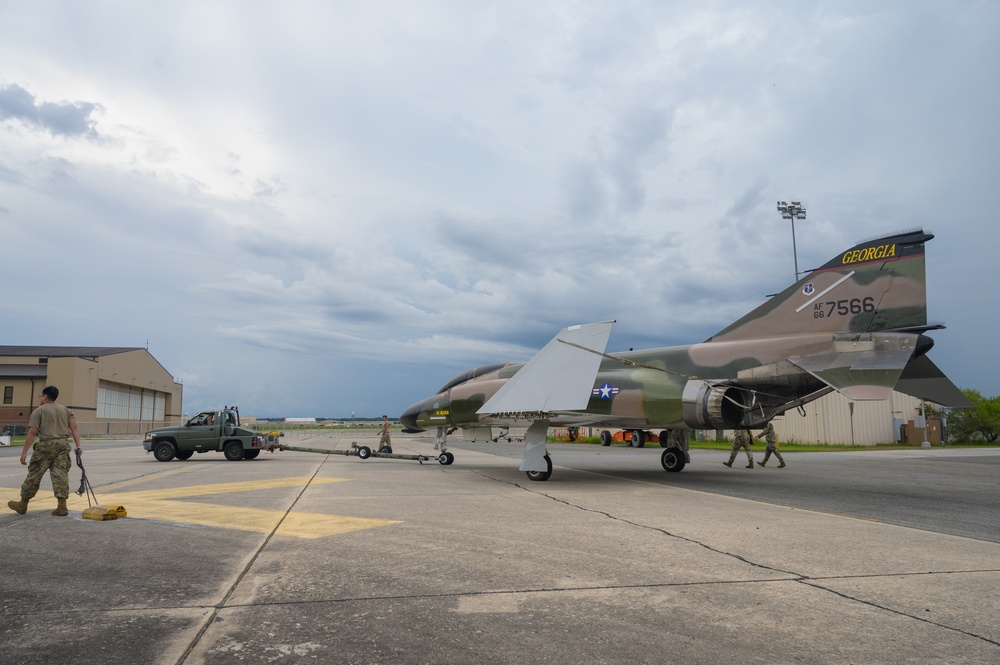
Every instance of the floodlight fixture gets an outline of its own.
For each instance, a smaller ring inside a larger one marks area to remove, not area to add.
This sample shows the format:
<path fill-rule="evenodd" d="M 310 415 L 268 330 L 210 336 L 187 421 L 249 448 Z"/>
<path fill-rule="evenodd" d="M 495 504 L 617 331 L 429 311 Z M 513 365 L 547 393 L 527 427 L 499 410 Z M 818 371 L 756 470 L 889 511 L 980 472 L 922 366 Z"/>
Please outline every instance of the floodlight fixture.
<path fill-rule="evenodd" d="M 783 201 L 777 201 L 777 210 L 783 218 L 791 221 L 793 244 L 793 253 L 795 269 L 795 281 L 797 282 L 800 274 L 797 263 L 797 252 L 794 223 L 796 219 L 802 220 L 806 219 L 806 208 L 802 205 L 800 201 L 793 201 L 789 202 Z"/>

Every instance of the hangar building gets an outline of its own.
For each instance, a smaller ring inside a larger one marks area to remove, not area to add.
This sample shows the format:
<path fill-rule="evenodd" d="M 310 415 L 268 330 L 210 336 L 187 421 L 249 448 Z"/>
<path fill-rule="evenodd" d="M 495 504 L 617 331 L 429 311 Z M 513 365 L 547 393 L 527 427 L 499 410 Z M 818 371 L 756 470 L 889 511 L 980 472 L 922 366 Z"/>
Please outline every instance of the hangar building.
<path fill-rule="evenodd" d="M 143 347 L 132 347 L 0 346 L 0 387 L 3 393 L 0 408 L 0 427 L 26 427 L 30 414 L 39 404 L 38 396 L 45 385 L 55 385 L 60 391 L 58 402 L 73 410 L 79 424 L 81 435 L 88 436 L 107 434 L 143 434 L 146 429 L 166 423 L 179 423 L 181 419 L 183 386 Z"/>

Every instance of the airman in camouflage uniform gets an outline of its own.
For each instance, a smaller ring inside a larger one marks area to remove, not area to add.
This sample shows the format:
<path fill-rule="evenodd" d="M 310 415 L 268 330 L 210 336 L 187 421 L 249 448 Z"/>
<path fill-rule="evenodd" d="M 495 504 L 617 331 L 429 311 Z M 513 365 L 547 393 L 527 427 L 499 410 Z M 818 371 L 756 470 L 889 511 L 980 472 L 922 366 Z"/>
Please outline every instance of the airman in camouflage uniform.
<path fill-rule="evenodd" d="M 389 424 L 387 416 L 383 414 L 382 419 L 382 424 L 380 432 L 379 451 L 391 452 L 391 442 L 389 430 Z"/>
<path fill-rule="evenodd" d="M 759 438 L 764 438 L 766 443 L 766 449 L 764 459 L 758 463 L 763 468 L 772 454 L 777 458 L 780 463 L 778 468 L 784 468 L 786 465 L 778 449 L 777 442 L 777 437 L 771 422 L 768 422 L 765 428 L 760 434 Z"/>
<path fill-rule="evenodd" d="M 37 494 L 42 477 L 48 471 L 58 505 L 52 514 L 58 516 L 69 515 L 66 503 L 69 493 L 70 448 L 68 438 L 72 434 L 78 453 L 82 453 L 78 429 L 74 414 L 67 407 L 55 403 L 59 393 L 55 385 L 44 388 L 40 397 L 40 406 L 32 412 L 29 418 L 29 427 L 20 458 L 21 465 L 29 464 L 28 474 L 21 488 L 21 501 L 8 501 L 8 507 L 19 514 L 25 514 L 28 502 Z M 26 460 L 27 453 L 34 443 L 30 464 Z M 38 443 L 34 442 L 37 435 Z"/>
<path fill-rule="evenodd" d="M 754 468 L 754 463 L 751 450 L 752 435 L 749 430 L 737 430 L 733 442 L 731 455 L 728 461 L 722 464 L 731 467 L 740 449 L 744 449 L 748 459 L 748 464 L 746 468 Z"/>

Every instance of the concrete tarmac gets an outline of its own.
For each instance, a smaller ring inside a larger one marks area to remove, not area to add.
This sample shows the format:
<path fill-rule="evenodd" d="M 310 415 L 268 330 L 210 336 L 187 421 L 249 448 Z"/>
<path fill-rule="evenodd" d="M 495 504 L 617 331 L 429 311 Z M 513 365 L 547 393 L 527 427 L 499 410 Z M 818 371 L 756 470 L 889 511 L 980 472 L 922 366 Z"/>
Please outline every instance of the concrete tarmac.
<path fill-rule="evenodd" d="M 510 458 L 473 450 L 457 450 L 454 465 L 286 452 L 230 463 L 219 452 L 161 464 L 135 445 L 86 443 L 85 466 L 102 505 L 123 504 L 130 516 L 106 523 L 81 518 L 86 499 L 71 495 L 69 518 L 49 515 L 55 504 L 47 479 L 24 517 L 7 510 L 27 470 L 17 462 L 18 448 L 0 455 L 0 663 L 813 663 L 1000 663 L 1000 543 L 908 527 L 559 465 L 560 451 L 552 481 L 530 482 Z M 716 470 L 729 453 L 693 450 L 693 464 L 676 477 Z M 394 452 L 432 454 L 432 439 L 395 435 Z M 358 436 L 337 434 L 293 443 L 344 449 Z M 577 455 L 598 454 L 600 446 L 581 446 Z M 79 469 L 73 468 L 71 489 L 79 483 Z"/>

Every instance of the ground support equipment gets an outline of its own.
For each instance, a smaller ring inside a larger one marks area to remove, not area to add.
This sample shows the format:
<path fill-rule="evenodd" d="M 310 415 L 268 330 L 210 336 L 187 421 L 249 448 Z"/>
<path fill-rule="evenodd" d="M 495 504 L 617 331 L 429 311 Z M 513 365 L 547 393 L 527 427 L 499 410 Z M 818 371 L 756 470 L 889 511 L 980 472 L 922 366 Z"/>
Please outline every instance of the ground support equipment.
<path fill-rule="evenodd" d="M 111 520 L 127 516 L 127 512 L 124 506 L 114 506 L 92 505 L 97 503 L 96 496 L 88 479 L 82 461 L 82 456 L 81 451 L 77 448 L 76 455 L 77 466 L 81 469 L 82 474 L 80 487 L 77 491 L 78 496 L 86 493 L 88 501 L 88 508 L 82 511 L 82 518 L 91 519 L 100 521 Z"/>
<path fill-rule="evenodd" d="M 454 460 L 454 455 L 448 451 L 435 456 L 427 455 L 392 453 L 392 452 L 373 451 L 370 447 L 363 445 L 359 446 L 355 441 L 350 449 L 329 449 L 279 444 L 279 450 L 283 450 L 333 455 L 356 456 L 364 460 L 372 457 L 390 459 L 414 460 L 422 463 L 435 460 L 442 465 L 451 465 Z"/>

